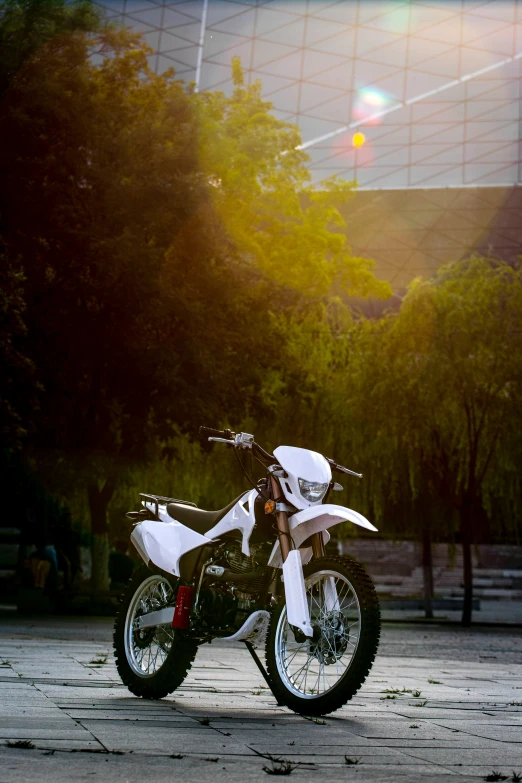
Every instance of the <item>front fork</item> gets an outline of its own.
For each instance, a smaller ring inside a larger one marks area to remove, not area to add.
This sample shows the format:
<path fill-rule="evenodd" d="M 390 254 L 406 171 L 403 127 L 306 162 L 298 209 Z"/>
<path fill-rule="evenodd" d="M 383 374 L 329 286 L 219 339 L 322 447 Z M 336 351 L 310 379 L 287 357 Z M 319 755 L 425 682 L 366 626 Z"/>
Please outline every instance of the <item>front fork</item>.
<path fill-rule="evenodd" d="M 276 513 L 276 524 L 283 566 L 283 575 L 288 623 L 299 633 L 309 637 L 313 637 L 313 630 L 311 624 L 310 615 L 306 593 L 301 556 L 297 549 L 292 549 L 292 541 L 287 512 L 279 509 Z M 276 504 L 284 501 L 280 486 L 275 476 L 271 473 L 270 477 L 272 493 L 272 497 Z M 313 535 L 312 542 L 314 557 L 321 556 L 325 553 L 321 533 Z"/>

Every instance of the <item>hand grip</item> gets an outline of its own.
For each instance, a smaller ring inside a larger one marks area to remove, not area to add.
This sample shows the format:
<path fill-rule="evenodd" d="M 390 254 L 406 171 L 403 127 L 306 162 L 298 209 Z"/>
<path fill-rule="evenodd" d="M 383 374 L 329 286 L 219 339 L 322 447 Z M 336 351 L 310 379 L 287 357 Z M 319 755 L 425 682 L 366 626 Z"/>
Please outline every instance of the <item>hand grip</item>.
<path fill-rule="evenodd" d="M 230 438 L 231 434 L 229 430 L 227 431 L 223 431 L 202 426 L 199 429 L 199 433 L 201 437 L 211 437 Z"/>

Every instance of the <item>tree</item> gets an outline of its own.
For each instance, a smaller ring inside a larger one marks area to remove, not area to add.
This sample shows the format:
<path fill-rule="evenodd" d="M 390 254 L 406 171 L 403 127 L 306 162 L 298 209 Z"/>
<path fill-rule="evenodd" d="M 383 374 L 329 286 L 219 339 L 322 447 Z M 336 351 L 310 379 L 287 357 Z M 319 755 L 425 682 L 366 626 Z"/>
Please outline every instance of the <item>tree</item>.
<path fill-rule="evenodd" d="M 433 595 L 431 545 L 433 538 L 452 539 L 456 531 L 463 546 L 465 595 L 463 622 L 471 622 L 472 592 L 471 548 L 477 532 L 484 536 L 487 519 L 493 528 L 510 531 L 520 509 L 519 433 L 522 360 L 522 278 L 520 269 L 489 259 L 469 259 L 442 269 L 431 281 L 414 281 L 398 312 L 389 312 L 380 319 L 347 318 L 335 328 L 321 332 L 321 319 L 314 315 L 307 331 L 295 332 L 290 338 L 300 365 L 316 387 L 316 394 L 299 402 L 299 395 L 293 396 L 283 418 L 289 432 L 299 432 L 298 439 L 364 473 L 363 482 L 347 480 L 348 503 L 366 514 L 387 535 L 415 537 L 422 543 L 426 613 L 431 616 Z M 503 512 L 508 520 L 498 520 Z"/>
<path fill-rule="evenodd" d="M 102 23 L 100 13 L 89 0 L 77 0 L 71 3 L 64 0 L 1 0 L 0 5 L 0 97 L 3 95 L 24 63 L 36 54 L 41 47 L 49 40 L 79 31 L 92 32 L 98 31 Z"/>
<path fill-rule="evenodd" d="M 27 436 L 27 429 L 30 425 L 30 413 L 38 404 L 38 392 L 40 388 L 35 372 L 35 364 L 24 353 L 24 338 L 27 332 L 24 316 L 26 305 L 24 297 L 24 285 L 25 277 L 20 258 L 12 255 L 1 240 L 0 245 L 0 349 L 1 363 L 4 370 L 0 383 L 0 429 L 4 446 L 19 450 Z M 1 0 L 0 5 L 0 100 L 24 63 L 38 52 L 44 44 L 54 37 L 80 30 L 91 32 L 100 28 L 101 16 L 87 0 L 65 3 L 65 0 Z M 0 222 L 6 218 L 0 213 Z"/>
<path fill-rule="evenodd" d="M 272 105 L 262 99 L 262 82 L 246 86 L 239 58 L 233 58 L 234 91 L 230 97 L 217 90 L 195 94 L 201 120 L 200 153 L 203 167 L 213 187 L 213 203 L 228 235 L 245 259 L 250 260 L 263 275 L 289 290 L 296 290 L 308 297 L 323 297 L 331 295 L 334 282 L 347 294 L 354 293 L 360 296 L 374 295 L 386 299 L 391 295 L 391 286 L 373 275 L 374 262 L 351 255 L 343 228 L 345 224 L 339 209 L 354 196 L 354 183 L 334 178 L 315 187 L 310 184 L 310 174 L 307 167 L 308 155 L 298 149 L 301 142 L 297 127 L 276 119 L 271 113 Z"/>
<path fill-rule="evenodd" d="M 522 271 L 505 263 L 483 258 L 472 258 L 445 267 L 430 281 L 414 280 L 398 314 L 387 319 L 384 344 L 386 374 L 374 388 L 373 397 L 387 404 L 389 421 L 384 423 L 383 435 L 391 434 L 399 452 L 407 457 L 414 495 L 441 503 L 446 510 L 446 523 L 451 526 L 453 513 L 457 516 L 464 567 L 464 604 L 462 621 L 466 626 L 471 622 L 473 593 L 471 549 L 475 530 L 489 497 L 505 490 L 507 478 L 502 467 L 506 460 L 504 440 L 520 420 L 520 394 L 522 379 Z M 512 473 L 511 480 L 520 488 L 519 478 Z"/>
<path fill-rule="evenodd" d="M 244 405 L 257 368 L 245 369 L 243 382 L 230 374 L 230 364 L 247 339 L 260 342 L 248 328 L 249 294 L 238 268 L 225 264 L 227 244 L 208 198 L 209 186 L 197 164 L 197 124 L 188 96 L 171 75 L 155 76 L 147 67 L 148 50 L 135 35 L 108 30 L 94 42 L 78 34 L 54 40 L 22 69 L 6 95 L 0 112 L 5 145 L 0 156 L 3 175 L 1 205 L 9 248 L 24 260 L 29 343 L 44 389 L 30 449 L 42 465 L 52 463 L 61 467 L 46 471 L 56 486 L 63 476 L 86 485 L 93 529 L 93 583 L 97 588 L 106 586 L 107 506 L 121 473 L 134 461 L 145 458 L 149 443 L 175 423 L 193 427 L 203 419 L 218 417 L 227 401 L 230 410 Z M 237 333 L 236 344 L 227 346 L 228 365 L 222 368 L 223 331 Z M 98 68 L 90 60 L 93 42 L 105 59 Z M 229 289 L 235 287 L 244 296 L 230 302 Z"/>
<path fill-rule="evenodd" d="M 27 434 L 27 423 L 32 409 L 37 403 L 37 386 L 34 375 L 34 364 L 26 354 L 25 340 L 27 333 L 25 318 L 26 306 L 23 293 L 24 275 L 18 264 L 14 264 L 8 256 L 6 249 L 0 246 L 0 363 L 2 370 L 0 377 L 0 431 L 3 447 L 18 450 Z"/>

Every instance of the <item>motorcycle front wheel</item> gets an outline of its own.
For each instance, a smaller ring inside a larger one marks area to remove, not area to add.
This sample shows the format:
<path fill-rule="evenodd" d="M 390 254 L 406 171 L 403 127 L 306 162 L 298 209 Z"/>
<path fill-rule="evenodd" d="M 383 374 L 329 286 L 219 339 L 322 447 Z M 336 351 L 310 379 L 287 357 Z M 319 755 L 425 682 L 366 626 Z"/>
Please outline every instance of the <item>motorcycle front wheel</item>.
<path fill-rule="evenodd" d="M 266 646 L 266 662 L 275 695 L 292 710 L 298 713 L 313 716 L 328 714 L 342 707 L 359 689 L 369 673 L 377 651 L 380 633 L 380 612 L 378 599 L 373 583 L 362 566 L 346 557 L 323 557 L 304 566 L 305 587 L 314 637 L 311 639 L 293 631 L 287 620 L 286 604 L 280 604 L 272 613 Z"/>
<path fill-rule="evenodd" d="M 139 616 L 175 605 L 177 588 L 163 573 L 151 571 L 144 565 L 132 577 L 122 597 L 114 625 L 113 644 L 117 669 L 123 683 L 137 696 L 153 699 L 159 699 L 174 691 L 185 679 L 197 652 L 197 643 L 185 637 L 182 631 L 178 631 L 167 625 L 161 625 L 139 629 Z"/>

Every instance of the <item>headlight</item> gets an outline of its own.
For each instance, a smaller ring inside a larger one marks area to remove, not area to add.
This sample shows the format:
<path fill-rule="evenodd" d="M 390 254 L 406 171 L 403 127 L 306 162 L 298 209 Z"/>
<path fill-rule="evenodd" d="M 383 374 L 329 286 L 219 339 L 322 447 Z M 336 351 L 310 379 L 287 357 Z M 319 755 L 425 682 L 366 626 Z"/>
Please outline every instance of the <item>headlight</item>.
<path fill-rule="evenodd" d="M 301 495 L 309 502 L 316 502 L 322 500 L 328 488 L 328 483 L 322 483 L 307 481 L 299 477 L 299 486 Z"/>

